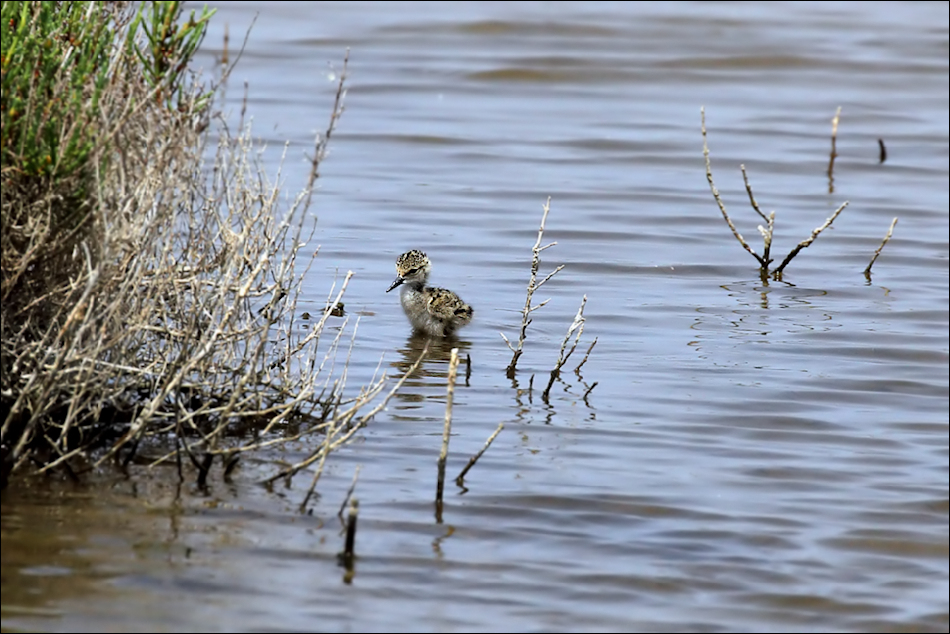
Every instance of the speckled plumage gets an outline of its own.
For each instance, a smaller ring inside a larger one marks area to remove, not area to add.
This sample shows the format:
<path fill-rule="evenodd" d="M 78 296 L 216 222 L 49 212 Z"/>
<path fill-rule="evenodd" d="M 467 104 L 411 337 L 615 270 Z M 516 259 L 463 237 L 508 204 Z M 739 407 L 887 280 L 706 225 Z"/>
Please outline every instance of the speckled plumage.
<path fill-rule="evenodd" d="M 387 292 L 401 285 L 401 303 L 404 311 L 414 329 L 433 337 L 446 337 L 454 335 L 457 330 L 471 322 L 474 312 L 471 306 L 467 304 L 455 293 L 443 288 L 426 286 L 432 265 L 424 252 L 412 250 L 400 255 L 396 262 L 397 277 Z"/>

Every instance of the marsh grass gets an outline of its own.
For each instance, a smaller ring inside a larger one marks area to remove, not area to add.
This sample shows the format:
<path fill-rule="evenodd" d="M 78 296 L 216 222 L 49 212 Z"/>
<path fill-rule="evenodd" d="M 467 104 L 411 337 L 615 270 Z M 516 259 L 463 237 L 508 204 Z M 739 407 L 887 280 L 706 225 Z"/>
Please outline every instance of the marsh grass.
<path fill-rule="evenodd" d="M 302 282 L 316 255 L 308 209 L 328 141 L 343 109 L 345 63 L 326 130 L 315 139 L 309 182 L 291 198 L 278 185 L 282 176 L 265 174 L 249 126 L 231 130 L 224 117 L 212 113 L 222 82 L 207 86 L 186 70 L 209 14 L 183 21 L 180 3 L 157 3 L 152 15 L 130 6 L 108 10 L 100 3 L 23 3 L 22 21 L 14 25 L 22 38 L 41 25 L 35 4 L 88 6 L 81 18 L 111 37 L 94 51 L 96 68 L 108 69 L 108 81 L 82 83 L 60 64 L 48 88 L 24 92 L 29 117 L 44 112 L 51 94 L 63 93 L 71 104 L 55 125 L 43 127 L 60 157 L 81 138 L 85 154 L 75 154 L 76 166 L 58 158 L 47 171 L 32 169 L 30 142 L 4 146 L 2 331 L 0 395 L 4 486 L 11 475 L 63 469 L 74 477 L 111 459 L 124 466 L 130 462 L 193 464 L 202 484 L 217 460 L 228 475 L 241 454 L 320 433 L 325 439 L 305 465 L 280 472 L 286 478 L 337 448 L 382 407 L 366 407 L 384 391 L 384 375 L 354 392 L 346 391 L 346 364 L 335 361 L 346 347 L 347 320 L 329 327 L 332 312 L 343 296 L 349 275 L 315 322 L 302 321 Z M 78 54 L 66 40 L 52 39 L 70 55 Z M 10 113 L 4 97 L 4 135 Z M 4 71 L 9 54 L 4 34 Z"/>

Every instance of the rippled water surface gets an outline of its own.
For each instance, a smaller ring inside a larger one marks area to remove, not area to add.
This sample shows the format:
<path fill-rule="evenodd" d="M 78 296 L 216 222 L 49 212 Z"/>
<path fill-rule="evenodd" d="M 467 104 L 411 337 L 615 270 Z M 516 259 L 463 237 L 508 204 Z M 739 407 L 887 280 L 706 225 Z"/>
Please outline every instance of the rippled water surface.
<path fill-rule="evenodd" d="M 370 379 L 379 362 L 392 375 L 402 374 L 420 350 L 389 287 L 399 252 L 423 248 L 434 262 L 433 282 L 453 288 L 476 308 L 476 319 L 456 344 L 471 358 L 471 375 L 456 391 L 449 465 L 452 478 L 501 421 L 507 426 L 467 478 L 465 491 L 449 485 L 442 522 L 435 519 L 433 501 L 444 411 L 448 346 L 435 346 L 420 370 L 353 444 L 329 460 L 310 516 L 296 512 L 310 477 L 268 490 L 254 483 L 273 472 L 272 455 L 245 462 L 232 481 L 200 491 L 160 469 L 124 481 L 107 472 L 84 485 L 36 482 L 3 493 L 3 628 L 63 630 L 327 630 L 726 631 L 741 630 L 948 631 L 948 613 L 948 270 L 950 21 L 946 3 L 689 4 L 593 3 L 221 3 L 201 61 L 211 67 L 228 23 L 233 45 L 260 11 L 229 89 L 226 110 L 238 111 L 248 81 L 248 109 L 270 170 L 289 141 L 283 177 L 289 194 L 304 184 L 313 135 L 325 128 L 345 50 L 351 49 L 345 110 L 323 167 L 315 207 L 320 254 L 308 278 L 308 308 L 320 311 L 333 280 L 352 269 L 345 307 L 359 326 L 348 379 L 355 386 Z M 703 161 L 699 106 L 705 106 L 714 177 L 739 231 L 760 251 L 762 245 L 738 167 L 744 163 L 762 209 L 776 211 L 775 252 L 781 258 L 847 199 L 851 206 L 787 267 L 783 282 L 760 280 L 755 262 L 731 235 L 708 189 Z M 552 197 L 541 272 L 566 265 L 535 297 L 552 301 L 535 315 L 515 380 L 504 375 L 511 355 L 498 333 L 516 336 L 542 204 Z M 358 464 L 360 512 L 355 575 L 345 584 L 337 512 Z M 588 297 L 583 341 L 545 403 L 540 394 L 583 295 Z M 901 220 L 867 281 L 862 272 L 896 215 Z M 831 118 L 841 105 L 837 161 L 829 179 Z M 275 457 L 292 462 L 308 452 L 303 443 Z M 572 371 L 594 336 L 598 342 L 579 374 Z"/>

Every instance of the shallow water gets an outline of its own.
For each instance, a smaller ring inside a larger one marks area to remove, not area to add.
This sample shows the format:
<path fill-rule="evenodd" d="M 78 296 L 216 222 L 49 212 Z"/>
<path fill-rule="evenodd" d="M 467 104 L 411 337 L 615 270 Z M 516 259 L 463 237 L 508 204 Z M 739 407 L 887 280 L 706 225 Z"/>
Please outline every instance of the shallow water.
<path fill-rule="evenodd" d="M 2 628 L 57 630 L 282 630 L 948 631 L 950 362 L 950 211 L 950 22 L 946 3 L 866 4 L 414 3 L 221 3 L 202 61 L 211 66 L 227 22 L 233 45 L 257 11 L 261 11 L 229 90 L 229 110 L 239 111 L 243 80 L 249 83 L 248 108 L 274 171 L 285 140 L 291 143 L 284 171 L 288 193 L 304 184 L 312 135 L 325 127 L 344 51 L 351 48 L 346 104 L 315 198 L 320 255 L 308 279 L 310 310 L 320 310 L 335 276 L 355 271 L 344 301 L 360 325 L 350 367 L 352 386 L 369 379 L 379 363 L 398 376 L 419 353 L 390 285 L 398 253 L 421 247 L 434 262 L 433 282 L 454 289 L 477 309 L 458 346 L 471 357 L 471 377 L 456 389 L 449 467 L 452 479 L 501 421 L 507 426 L 459 489 L 450 483 L 441 524 L 432 505 L 444 412 L 448 346 L 438 348 L 358 441 L 329 460 L 310 516 L 296 513 L 310 477 L 268 490 L 254 483 L 274 470 L 269 460 L 302 458 L 305 445 L 243 464 L 229 484 L 215 478 L 207 491 L 177 484 L 171 468 L 124 479 L 104 472 L 85 485 L 34 482 L 2 494 Z M 762 209 L 777 212 L 775 254 L 783 256 L 846 199 L 851 206 L 788 266 L 783 282 L 760 281 L 754 261 L 731 236 L 705 183 L 699 107 L 705 106 L 714 176 L 737 227 L 757 250 L 762 246 L 737 166 L 744 163 Z M 516 335 L 542 203 L 552 197 L 541 272 L 566 265 L 535 297 L 552 301 L 534 316 L 515 383 L 504 376 L 511 355 L 497 332 Z M 355 573 L 348 584 L 335 558 L 342 547 L 337 512 L 358 464 L 360 512 Z M 539 395 L 583 295 L 588 295 L 583 343 L 545 404 Z M 896 215 L 900 220 L 869 281 L 861 273 Z M 842 106 L 833 181 L 827 176 L 832 115 Z M 572 370 L 594 336 L 599 341 L 578 376 Z M 878 139 L 886 143 L 888 159 L 880 165 Z"/>

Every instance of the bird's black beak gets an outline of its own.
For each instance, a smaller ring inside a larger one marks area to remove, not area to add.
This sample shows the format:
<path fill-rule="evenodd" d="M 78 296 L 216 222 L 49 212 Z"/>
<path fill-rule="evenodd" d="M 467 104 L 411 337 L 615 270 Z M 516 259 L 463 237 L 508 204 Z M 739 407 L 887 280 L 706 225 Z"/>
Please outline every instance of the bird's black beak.
<path fill-rule="evenodd" d="M 390 287 L 386 291 L 387 293 L 391 291 L 400 285 L 405 281 L 403 277 L 399 276 L 397 276 L 397 277 Z"/>

